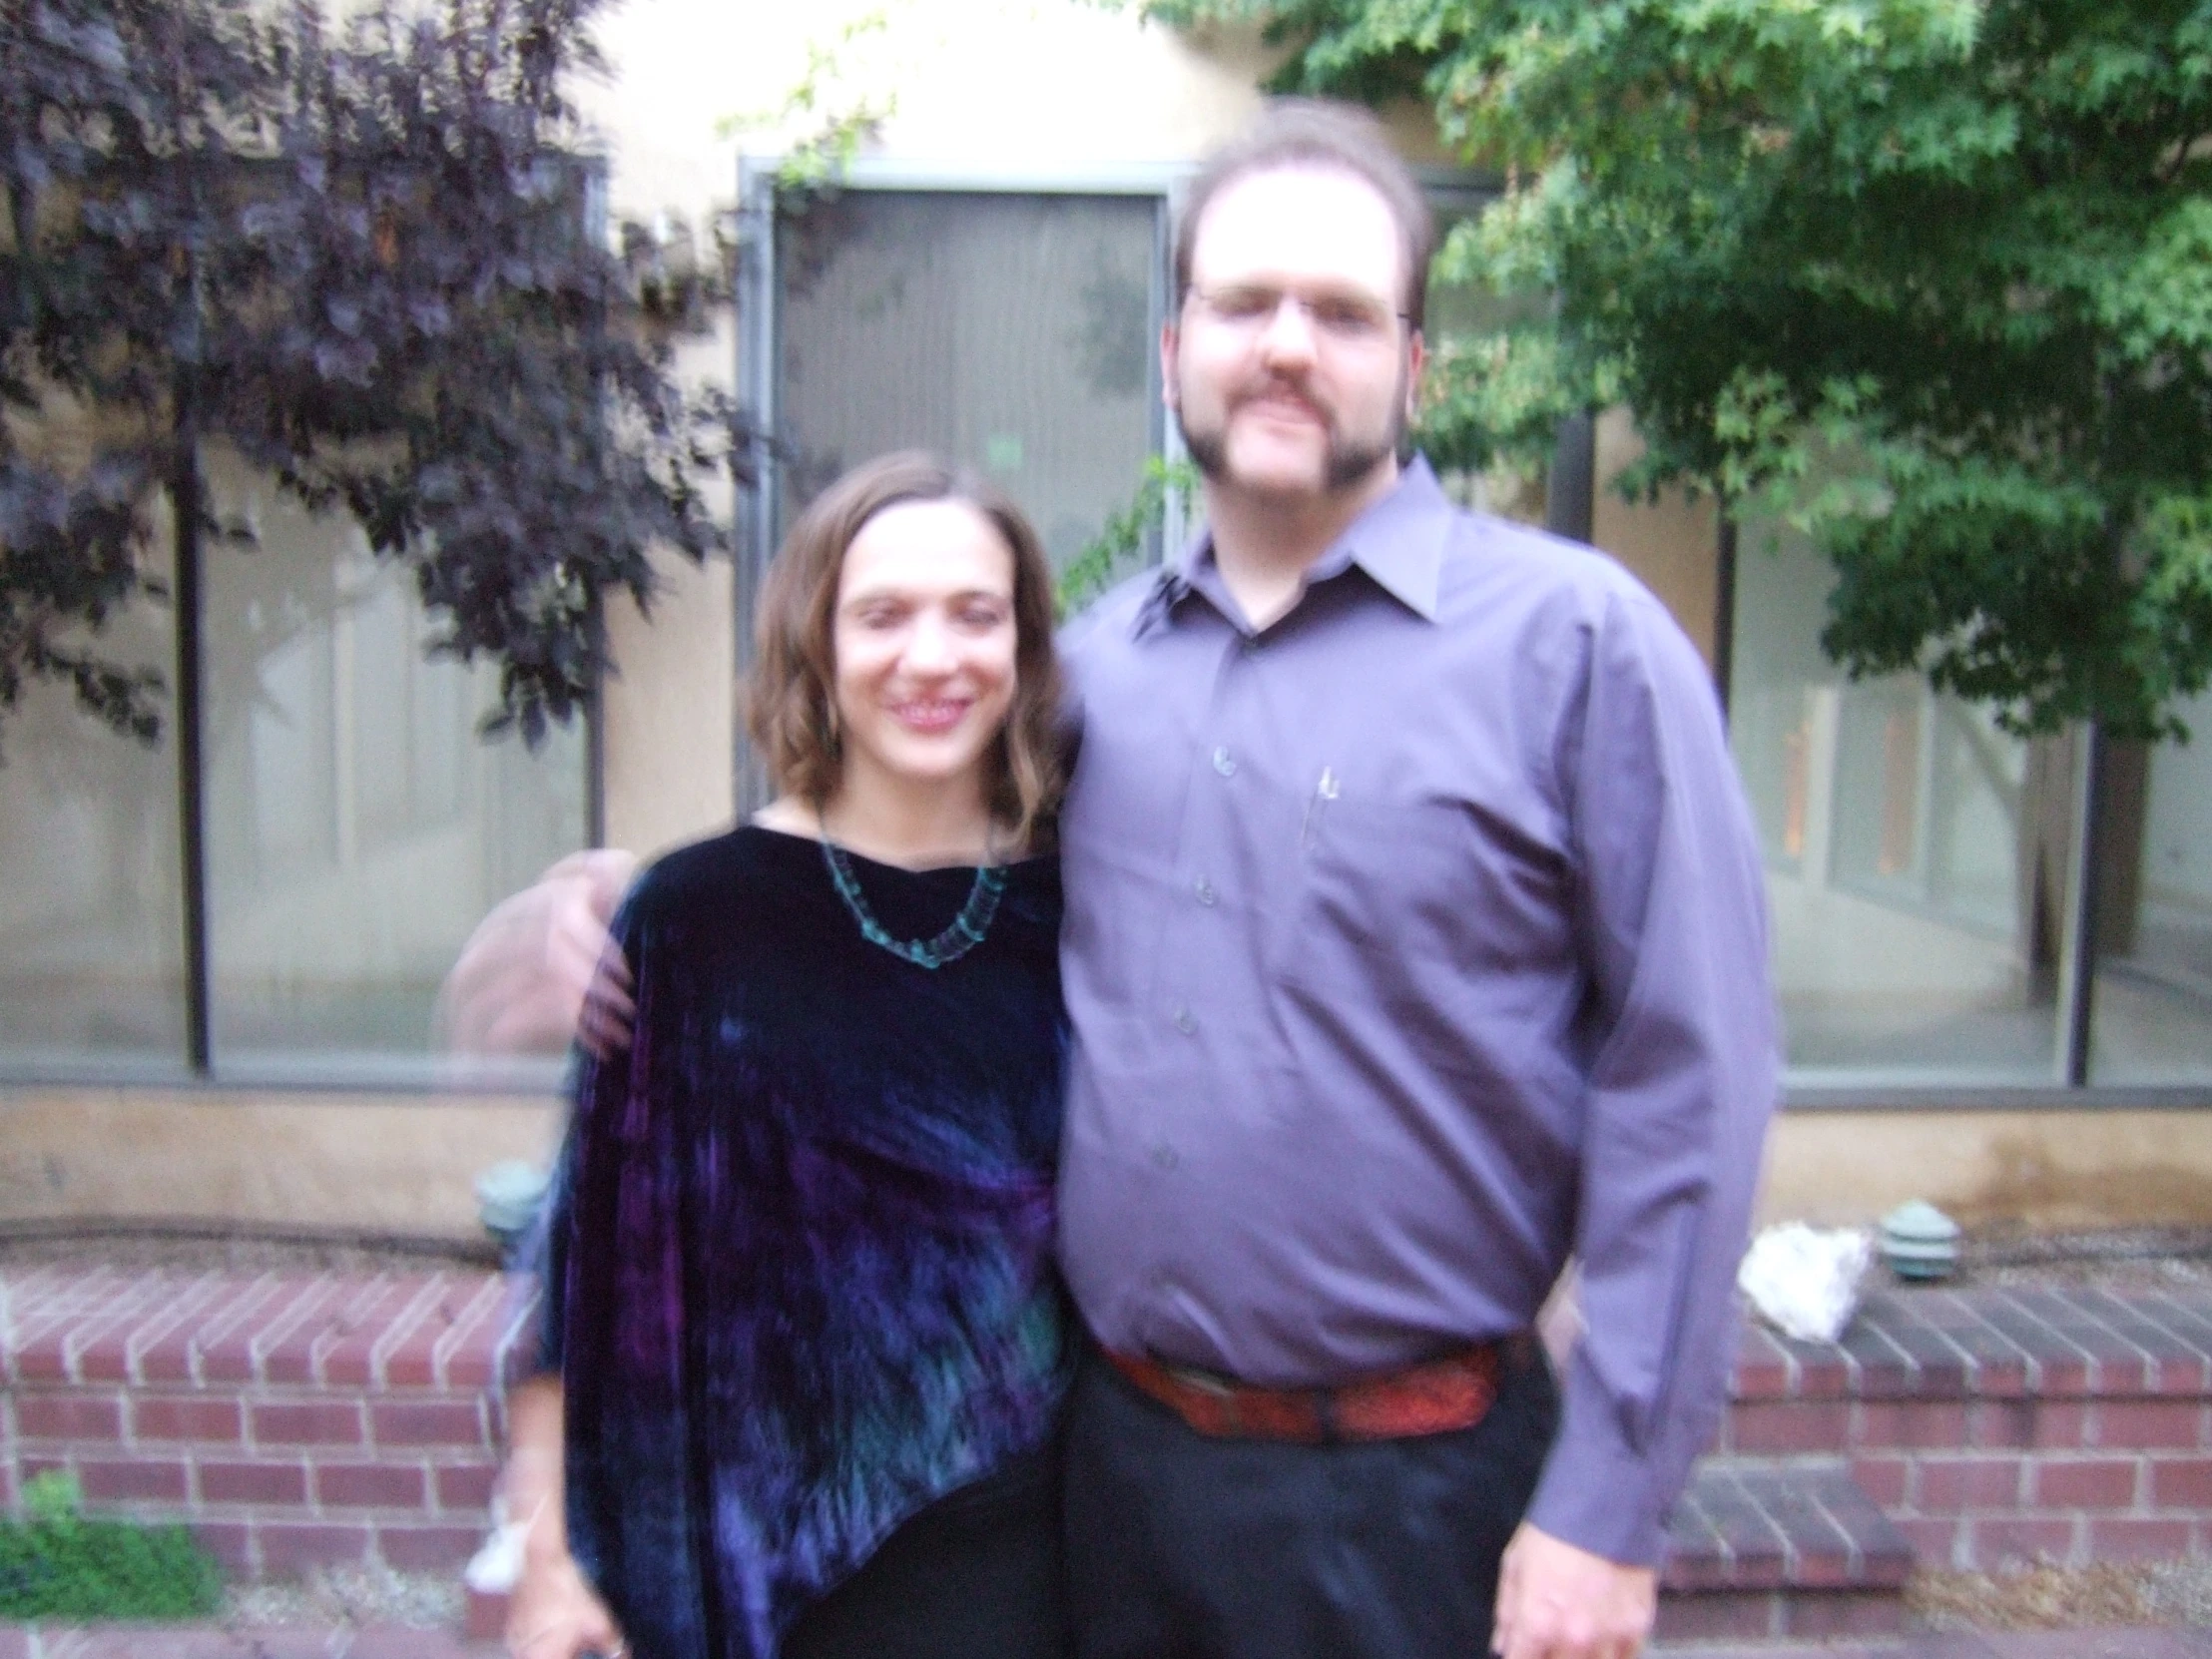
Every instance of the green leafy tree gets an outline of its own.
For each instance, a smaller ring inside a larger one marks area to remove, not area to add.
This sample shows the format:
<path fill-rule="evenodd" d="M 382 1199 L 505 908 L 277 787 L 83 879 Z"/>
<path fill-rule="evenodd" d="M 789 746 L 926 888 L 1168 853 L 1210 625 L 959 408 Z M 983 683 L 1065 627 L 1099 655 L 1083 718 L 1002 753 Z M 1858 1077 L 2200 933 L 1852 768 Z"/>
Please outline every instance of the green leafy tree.
<path fill-rule="evenodd" d="M 2117 736 L 2175 732 L 2174 706 L 2212 676 L 2212 5 L 2202 0 L 1154 0 L 1150 12 L 1176 24 L 1258 20 L 1288 52 L 1280 89 L 1431 103 L 1445 143 L 1506 177 L 1503 197 L 1448 240 L 1440 272 L 1526 299 L 1493 331 L 1439 342 L 1427 442 L 1454 462 L 1532 459 L 1562 413 L 1625 402 L 1650 447 L 1627 487 L 1674 482 L 1716 494 L 1731 515 L 1778 511 L 1810 533 L 1839 571 L 1823 643 L 1854 674 L 1924 670 L 1937 687 L 1995 703 L 2018 730 L 2094 716 Z"/>

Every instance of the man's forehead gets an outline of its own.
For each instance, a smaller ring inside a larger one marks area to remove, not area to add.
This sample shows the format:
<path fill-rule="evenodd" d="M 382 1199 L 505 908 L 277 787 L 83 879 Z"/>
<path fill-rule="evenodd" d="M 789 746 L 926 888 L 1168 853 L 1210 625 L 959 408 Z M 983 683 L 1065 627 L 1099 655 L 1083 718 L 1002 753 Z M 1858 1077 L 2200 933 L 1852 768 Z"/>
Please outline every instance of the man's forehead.
<path fill-rule="evenodd" d="M 1399 288 L 1404 257 L 1401 235 L 1384 197 L 1366 180 L 1342 168 L 1296 164 L 1245 174 L 1227 183 L 1207 204 L 1197 224 L 1191 254 L 1193 278 L 1202 285 L 1258 277 L 1340 281 L 1386 294 Z"/>

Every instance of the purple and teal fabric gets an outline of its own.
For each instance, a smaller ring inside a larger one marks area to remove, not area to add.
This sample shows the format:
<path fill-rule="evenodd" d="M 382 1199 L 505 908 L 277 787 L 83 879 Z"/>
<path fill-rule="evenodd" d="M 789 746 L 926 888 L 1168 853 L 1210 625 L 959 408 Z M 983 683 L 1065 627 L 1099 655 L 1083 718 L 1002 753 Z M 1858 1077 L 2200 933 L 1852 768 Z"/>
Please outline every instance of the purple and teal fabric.
<path fill-rule="evenodd" d="M 643 1659 L 768 1659 L 801 1611 L 854 1570 L 902 1519 L 1048 1437 L 1068 1376 L 1067 1320 L 1051 1257 L 1064 1038 L 1056 953 L 1061 889 L 1051 859 L 1015 864 L 985 942 L 934 972 L 865 942 L 811 840 L 749 826 L 661 858 L 639 881 L 614 926 L 636 980 L 634 1045 L 602 1063 L 582 1058 L 545 1236 L 542 1366 L 563 1376 L 570 1543 Z M 911 871 L 852 857 L 866 903 L 895 937 L 932 937 L 959 911 L 975 880 L 972 867 Z"/>

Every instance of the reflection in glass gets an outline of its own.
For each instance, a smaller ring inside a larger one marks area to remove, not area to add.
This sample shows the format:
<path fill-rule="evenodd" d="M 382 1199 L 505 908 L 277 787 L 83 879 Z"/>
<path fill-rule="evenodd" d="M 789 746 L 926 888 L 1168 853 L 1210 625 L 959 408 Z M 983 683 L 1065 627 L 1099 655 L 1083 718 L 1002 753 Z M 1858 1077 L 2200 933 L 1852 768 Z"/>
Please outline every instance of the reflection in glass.
<path fill-rule="evenodd" d="M 44 1078 L 183 1074 L 187 1064 L 178 776 L 173 724 L 152 750 L 111 732 L 78 710 L 68 687 L 37 681 L 0 727 L 0 1072 Z M 140 600 L 101 636 L 101 649 L 117 661 L 156 668 L 174 684 L 173 616 L 166 605 Z M 155 534 L 148 572 L 168 582 L 167 534 Z"/>
<path fill-rule="evenodd" d="M 779 349 L 778 426 L 790 448 L 781 500 L 785 523 L 841 470 L 889 450 L 921 446 L 987 472 L 1012 494 L 1035 524 L 1056 566 L 1074 557 L 1133 496 L 1154 440 L 1152 282 L 1158 206 L 1153 198 L 851 190 L 815 199 L 780 224 L 777 241 Z"/>
<path fill-rule="evenodd" d="M 1776 552 L 1765 527 L 1746 526 L 1738 582 L 1730 732 L 1766 852 L 1791 1079 L 1799 1084 L 2047 1084 L 2054 1081 L 2077 761 L 2069 738 L 2023 742 L 2000 732 L 1988 711 L 1935 695 L 1917 678 L 1850 684 L 1817 647 L 1832 571 L 1802 539 L 1783 534 Z"/>
<path fill-rule="evenodd" d="M 495 669 L 424 660 L 430 632 L 404 570 L 374 561 L 350 519 L 312 516 L 238 465 L 214 456 L 209 471 L 222 513 L 256 525 L 258 547 L 212 546 L 207 553 L 207 760 L 214 1062 L 220 1075 L 372 1081 L 427 1077 L 436 991 L 462 942 L 486 909 L 584 841 L 582 733 L 558 731 L 535 757 L 517 741 L 479 742 L 473 727 L 492 699 Z"/>
<path fill-rule="evenodd" d="M 2212 696 L 2201 696 L 2178 711 L 2194 737 L 2190 744 L 2107 745 L 2099 771 L 2099 865 L 2095 905 L 2098 960 L 2093 1009 L 2091 1082 L 2112 1085 L 2202 1084 L 2212 1073 Z"/>

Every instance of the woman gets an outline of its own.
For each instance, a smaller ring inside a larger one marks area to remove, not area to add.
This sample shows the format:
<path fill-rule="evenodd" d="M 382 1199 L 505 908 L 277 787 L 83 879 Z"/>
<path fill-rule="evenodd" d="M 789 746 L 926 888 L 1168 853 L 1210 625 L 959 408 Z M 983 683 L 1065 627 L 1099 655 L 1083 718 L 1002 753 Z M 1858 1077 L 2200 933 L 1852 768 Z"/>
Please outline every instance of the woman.
<path fill-rule="evenodd" d="M 1057 1656 L 1062 1644 L 1052 1426 L 1069 1365 L 1050 1251 L 1063 1030 L 1056 965 L 1057 868 L 1037 851 L 1058 788 L 1050 575 L 1033 532 L 1001 493 L 904 454 L 859 467 L 823 494 L 794 526 L 762 593 L 749 723 L 781 793 L 749 826 L 666 856 L 643 875 L 615 922 L 637 1010 L 630 1051 L 582 1064 L 548 1231 L 542 1373 L 512 1393 L 507 1512 L 531 1520 L 508 1636 L 517 1659 L 632 1653 L 639 1659 Z"/>

